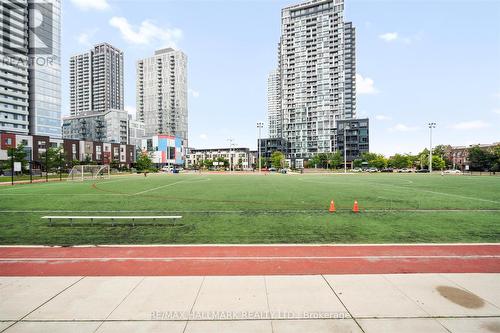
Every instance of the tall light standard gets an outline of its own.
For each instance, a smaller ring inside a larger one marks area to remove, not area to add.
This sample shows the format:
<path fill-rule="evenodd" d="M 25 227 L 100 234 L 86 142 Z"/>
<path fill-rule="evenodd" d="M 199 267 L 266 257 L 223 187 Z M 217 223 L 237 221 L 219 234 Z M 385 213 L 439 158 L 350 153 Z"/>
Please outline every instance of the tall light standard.
<path fill-rule="evenodd" d="M 344 143 L 343 141 L 344 149 L 344 173 L 347 173 L 347 141 L 346 130 L 349 129 L 347 124 L 345 122 L 344 125 Z"/>
<path fill-rule="evenodd" d="M 435 129 L 437 124 L 433 122 L 429 123 L 428 124 L 430 131 L 430 143 L 429 160 L 429 172 L 431 175 L 432 171 L 432 130 L 434 127 Z"/>
<path fill-rule="evenodd" d="M 226 140 L 229 141 L 229 158 L 230 168 L 230 172 L 232 172 L 234 168 L 233 167 L 233 153 L 232 149 L 234 145 L 233 142 L 234 141 L 233 138 L 230 138 Z"/>
<path fill-rule="evenodd" d="M 261 171 L 261 154 L 260 150 L 261 136 L 261 130 L 264 126 L 264 123 L 262 122 L 257 122 L 257 127 L 259 132 L 258 145 L 258 160 L 259 174 Z"/>

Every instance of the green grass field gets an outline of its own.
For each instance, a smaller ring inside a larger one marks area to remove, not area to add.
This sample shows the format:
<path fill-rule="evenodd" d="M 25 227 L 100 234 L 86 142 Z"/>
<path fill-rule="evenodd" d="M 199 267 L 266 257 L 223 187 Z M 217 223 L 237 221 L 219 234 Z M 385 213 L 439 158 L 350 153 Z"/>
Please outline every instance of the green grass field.
<path fill-rule="evenodd" d="M 38 244 L 57 245 L 94 244 L 249 243 L 405 243 L 428 242 L 500 242 L 500 177 L 488 176 L 447 176 L 420 174 L 289 175 L 169 174 L 159 174 L 146 177 L 139 175 L 114 177 L 109 180 L 78 182 L 53 182 L 28 185 L 0 186 L 0 244 Z M 40 217 L 47 215 L 170 215 L 183 215 L 180 221 L 132 226 L 128 221 L 122 221 L 113 226 L 108 222 L 75 221 L 73 227 L 66 222 L 57 222 L 52 226 Z M 334 214 L 327 213 L 331 198 L 335 200 L 338 212 Z M 361 213 L 355 214 L 350 211 L 354 200 L 358 200 Z"/>

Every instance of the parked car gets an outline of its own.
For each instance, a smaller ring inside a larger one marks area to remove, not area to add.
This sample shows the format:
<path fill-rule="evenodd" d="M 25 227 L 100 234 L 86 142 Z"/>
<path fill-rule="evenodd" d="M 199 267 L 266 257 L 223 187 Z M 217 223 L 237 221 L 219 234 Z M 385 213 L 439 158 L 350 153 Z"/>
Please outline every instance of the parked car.
<path fill-rule="evenodd" d="M 461 174 L 463 173 L 459 170 L 445 170 L 444 173 L 447 174 Z"/>
<path fill-rule="evenodd" d="M 393 168 L 385 168 L 380 171 L 386 173 L 390 173 L 394 172 L 394 169 Z"/>
<path fill-rule="evenodd" d="M 420 169 L 415 171 L 417 173 L 429 173 L 429 170 L 427 169 Z"/>
<path fill-rule="evenodd" d="M 373 168 L 369 168 L 367 171 L 370 173 L 378 172 L 379 170 L 377 168 L 371 167 Z"/>
<path fill-rule="evenodd" d="M 357 167 L 353 169 L 352 168 L 352 172 L 356 172 L 356 173 L 364 171 L 360 168 L 358 167 Z"/>
<path fill-rule="evenodd" d="M 406 168 L 402 168 L 404 169 L 399 169 L 398 172 L 401 173 L 411 173 L 412 171 L 413 170 Z"/>

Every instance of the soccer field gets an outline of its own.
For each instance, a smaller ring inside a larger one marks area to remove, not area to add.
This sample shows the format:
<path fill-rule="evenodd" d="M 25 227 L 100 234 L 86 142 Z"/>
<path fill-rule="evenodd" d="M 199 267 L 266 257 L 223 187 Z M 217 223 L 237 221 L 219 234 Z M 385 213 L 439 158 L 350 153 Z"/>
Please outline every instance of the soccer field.
<path fill-rule="evenodd" d="M 500 177 L 488 176 L 446 176 L 421 174 L 371 174 L 283 175 L 279 174 L 259 175 L 207 174 L 164 174 L 115 176 L 108 180 L 77 182 L 53 182 L 38 184 L 0 187 L 0 244 L 35 244 L 58 245 L 93 244 L 283 243 L 406 243 L 429 242 L 500 242 Z M 119 220 L 114 227 L 110 221 L 75 221 L 72 226 L 66 221 L 51 224 L 40 218 L 46 215 L 92 215 L 96 216 L 181 215 L 182 220 L 132 225 L 131 221 Z M 358 201 L 361 212 L 357 215 L 351 212 L 354 200 Z M 331 199 L 335 200 L 337 211 L 334 215 L 328 212 Z"/>

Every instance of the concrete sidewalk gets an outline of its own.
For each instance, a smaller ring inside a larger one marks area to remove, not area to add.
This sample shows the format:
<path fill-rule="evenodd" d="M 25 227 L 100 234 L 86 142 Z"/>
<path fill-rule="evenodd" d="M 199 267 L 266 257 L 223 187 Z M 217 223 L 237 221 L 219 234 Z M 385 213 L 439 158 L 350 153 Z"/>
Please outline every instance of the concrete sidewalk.
<path fill-rule="evenodd" d="M 301 275 L 289 276 L 129 277 L 0 277 L 0 331 L 13 332 L 206 332 L 363 332 L 400 333 L 409 332 L 442 333 L 500 332 L 500 274 L 410 274 L 374 275 Z"/>

